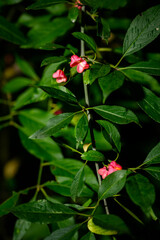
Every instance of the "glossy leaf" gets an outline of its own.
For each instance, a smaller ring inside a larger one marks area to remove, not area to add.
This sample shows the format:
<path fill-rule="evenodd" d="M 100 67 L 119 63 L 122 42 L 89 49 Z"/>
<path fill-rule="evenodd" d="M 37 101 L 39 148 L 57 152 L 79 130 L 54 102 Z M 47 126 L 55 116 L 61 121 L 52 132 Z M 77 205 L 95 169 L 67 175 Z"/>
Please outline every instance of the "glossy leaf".
<path fill-rule="evenodd" d="M 91 84 L 98 78 L 100 78 L 106 76 L 110 71 L 110 67 L 109 65 L 101 64 L 93 64 L 91 68 L 90 69 L 89 75 L 90 83 Z"/>
<path fill-rule="evenodd" d="M 72 201 L 76 201 L 76 197 L 79 197 L 81 192 L 82 192 L 84 181 L 84 164 L 83 166 L 76 174 L 73 180 L 70 191 L 71 191 L 71 198 L 74 200 Z"/>
<path fill-rule="evenodd" d="M 136 17 L 132 22 L 126 34 L 123 45 L 123 54 L 126 56 L 138 51 L 154 40 L 159 34 L 160 32 L 160 4 L 149 9 Z"/>
<path fill-rule="evenodd" d="M 129 196 L 134 203 L 139 206 L 144 212 L 144 213 L 148 214 L 148 212 L 152 206 L 155 200 L 155 190 L 153 185 L 149 182 L 148 178 L 147 178 L 140 174 L 136 174 L 134 175 L 129 177 L 126 183 L 126 189 Z"/>
<path fill-rule="evenodd" d="M 49 236 L 44 239 L 45 240 L 68 240 L 72 238 L 75 233 L 80 227 L 82 225 L 78 224 L 77 225 L 73 225 L 65 228 L 61 228 L 55 231 Z"/>
<path fill-rule="evenodd" d="M 107 135 L 108 136 L 107 139 L 111 144 L 114 147 L 115 146 L 119 153 L 121 150 L 121 146 L 120 135 L 117 129 L 114 125 L 107 121 L 103 120 L 97 120 L 97 123 L 101 125 L 104 129 L 105 130 L 104 137 Z"/>
<path fill-rule="evenodd" d="M 127 124 L 133 122 L 137 123 L 138 125 L 138 119 L 134 113 L 132 111 L 120 106 L 119 106 L 101 105 L 99 106 L 93 107 L 93 110 L 98 114 L 104 118 L 109 120 L 115 123 L 120 124 Z"/>
<path fill-rule="evenodd" d="M 62 63 L 67 61 L 66 57 L 62 56 L 58 57 L 56 56 L 52 56 L 54 57 L 49 57 L 44 59 L 41 64 L 41 67 L 47 65 L 54 63 L 61 62 Z"/>
<path fill-rule="evenodd" d="M 72 23 L 76 22 L 77 19 L 79 15 L 79 9 L 76 7 L 72 7 L 69 11 L 69 12 L 68 16 Z"/>
<path fill-rule="evenodd" d="M 16 222 L 14 229 L 13 238 L 13 240 L 22 240 L 27 231 L 31 226 L 31 222 L 25 221 L 27 220 L 20 219 L 19 218 Z"/>
<path fill-rule="evenodd" d="M 59 221 L 64 220 L 70 217 L 75 214 L 77 213 L 74 211 L 62 204 L 52 203 L 46 200 L 37 200 L 39 201 L 30 202 L 23 204 L 20 205 L 12 209 L 12 213 L 16 216 L 20 218 L 24 219 L 31 222 L 50 223 Z"/>
<path fill-rule="evenodd" d="M 103 93 L 103 102 L 105 102 L 106 98 L 114 91 L 118 89 L 122 86 L 124 81 L 124 77 L 122 73 L 118 71 L 115 71 L 106 76 L 99 78 L 98 82 L 99 82 L 100 87 Z"/>
<path fill-rule="evenodd" d="M 24 36 L 20 30 L 12 23 L 8 22 L 4 17 L 0 16 L 0 38 L 1 38 L 7 41 L 11 42 L 15 44 L 19 44 L 20 45 L 25 43 L 26 41 L 25 37 Z"/>
<path fill-rule="evenodd" d="M 19 196 L 19 194 L 17 193 L 12 193 L 14 194 L 0 205 L 0 217 L 9 213 L 11 210 L 16 204 L 18 200 Z"/>
<path fill-rule="evenodd" d="M 116 234 L 124 234 L 129 233 L 129 230 L 124 221 L 119 217 L 115 215 L 110 214 L 108 215 L 101 214 L 99 215 L 95 215 L 93 218 L 93 223 L 109 231 L 114 231 L 118 233 Z"/>
<path fill-rule="evenodd" d="M 66 2 L 66 0 L 39 0 L 26 8 L 28 9 L 26 10 L 35 10 L 44 9 L 44 8 L 52 6 L 52 5 Z"/>
<path fill-rule="evenodd" d="M 59 115 L 58 115 L 53 118 L 52 118 L 48 121 L 46 126 L 36 132 L 32 135 L 29 137 L 32 139 L 39 139 L 43 138 L 48 137 L 59 131 L 61 129 L 68 125 L 72 119 L 74 115 L 74 113 L 63 113 Z"/>
<path fill-rule="evenodd" d="M 100 152 L 94 150 L 90 150 L 88 151 L 83 153 L 81 156 L 82 159 L 88 161 L 96 161 L 94 162 L 104 161 L 105 159 L 104 155 Z"/>
<path fill-rule="evenodd" d="M 144 164 L 147 165 L 156 164 L 160 163 L 160 143 L 159 143 L 151 150 L 143 163 L 144 166 Z"/>
<path fill-rule="evenodd" d="M 109 230 L 101 227 L 101 226 L 94 224 L 93 219 L 91 219 L 89 220 L 87 225 L 89 230 L 93 233 L 100 235 L 116 235 L 117 233 L 117 231 L 113 230 Z"/>
<path fill-rule="evenodd" d="M 102 184 L 99 188 L 98 196 L 100 201 L 101 200 L 110 197 L 118 193 L 124 187 L 126 180 L 127 175 L 127 171 L 125 170 L 119 170 L 117 171 L 112 173 L 105 178 L 102 182 Z"/>
<path fill-rule="evenodd" d="M 83 114 L 81 118 L 79 120 L 75 128 L 75 133 L 76 141 L 79 143 L 83 142 L 84 139 L 87 133 L 88 129 L 88 120 L 86 114 Z"/>
<path fill-rule="evenodd" d="M 88 232 L 87 234 L 83 236 L 80 240 L 96 240 L 96 239 L 93 233 L 92 232 Z"/>
<path fill-rule="evenodd" d="M 2 87 L 3 92 L 8 93 L 14 93 L 19 91 L 24 88 L 33 84 L 32 80 L 24 77 L 17 77 L 12 79 L 6 84 L 5 84 L 3 88 Z"/>
<path fill-rule="evenodd" d="M 149 166 L 149 167 L 142 169 L 145 170 L 147 172 L 153 177 L 159 181 L 160 181 L 160 167 L 155 166 L 157 167 L 153 166 Z"/>
<path fill-rule="evenodd" d="M 154 120 L 159 123 L 160 123 L 160 98 L 153 93 L 153 92 L 148 89 L 143 87 L 144 95 L 145 93 L 144 99 L 143 99 L 137 103 L 139 104 L 139 105 L 146 114 Z"/>
<path fill-rule="evenodd" d="M 47 93 L 52 97 L 56 99 L 58 99 L 65 102 L 72 104 L 76 104 L 77 103 L 77 99 L 76 98 L 67 88 L 63 86 L 55 87 L 56 88 L 45 86 L 40 86 L 41 89 Z"/>
<path fill-rule="evenodd" d="M 88 47 L 94 51 L 95 53 L 96 51 L 96 44 L 93 38 L 84 33 L 78 32 L 73 32 L 72 34 L 74 37 L 84 41 L 88 46 Z"/>

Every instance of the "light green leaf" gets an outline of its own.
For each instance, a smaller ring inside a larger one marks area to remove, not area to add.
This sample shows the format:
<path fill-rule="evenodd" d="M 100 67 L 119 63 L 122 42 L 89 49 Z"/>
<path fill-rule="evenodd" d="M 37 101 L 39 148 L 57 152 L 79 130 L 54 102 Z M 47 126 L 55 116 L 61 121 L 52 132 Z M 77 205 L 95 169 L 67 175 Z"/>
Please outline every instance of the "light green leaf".
<path fill-rule="evenodd" d="M 4 86 L 2 89 L 3 92 L 8 93 L 13 93 L 17 92 L 22 89 L 33 84 L 32 80 L 24 77 L 16 77 L 12 79 L 6 84 Z"/>
<path fill-rule="evenodd" d="M 76 174 L 74 178 L 70 189 L 71 193 L 71 198 L 74 200 L 72 201 L 76 201 L 76 198 L 79 197 L 83 189 L 84 179 L 84 164 L 83 166 Z"/>
<path fill-rule="evenodd" d="M 58 57 L 56 56 L 52 56 L 54 57 L 49 57 L 44 59 L 41 64 L 41 67 L 47 65 L 54 63 L 61 62 L 62 63 L 67 62 L 67 58 L 63 56 Z"/>
<path fill-rule="evenodd" d="M 154 40 L 159 34 L 160 32 L 160 4 L 149 9 L 136 17 L 132 22 L 126 34 L 123 45 L 123 54 L 126 56 L 138 51 Z"/>
<path fill-rule="evenodd" d="M 143 165 L 146 164 L 144 165 L 148 164 L 146 165 L 155 164 L 156 164 L 160 163 L 160 143 L 159 143 L 151 150 L 143 163 Z"/>
<path fill-rule="evenodd" d="M 76 141 L 79 143 L 83 142 L 83 141 L 86 136 L 88 129 L 88 120 L 86 114 L 83 114 L 81 118 L 79 120 L 75 128 L 75 133 Z"/>
<path fill-rule="evenodd" d="M 27 220 L 20 219 L 19 218 L 16 222 L 14 229 L 13 238 L 13 240 L 22 240 L 27 231 L 30 227 L 31 226 L 31 222 L 25 221 Z"/>
<path fill-rule="evenodd" d="M 160 181 L 160 167 L 155 166 L 157 167 L 153 166 L 149 166 L 149 167 L 142 169 L 144 170 L 150 174 L 151 176 L 155 178 L 159 181 Z"/>
<path fill-rule="evenodd" d="M 14 192 L 12 193 L 14 194 L 0 205 L 0 217 L 9 213 L 11 210 L 16 204 L 18 200 L 19 196 L 19 194 Z"/>
<path fill-rule="evenodd" d="M 156 96 L 153 92 L 148 89 L 143 87 L 144 94 L 145 94 L 144 98 L 140 101 L 138 103 L 139 105 L 146 114 L 154 120 L 159 123 L 160 123 L 160 98 Z"/>
<path fill-rule="evenodd" d="M 124 77 L 122 73 L 118 71 L 115 71 L 106 76 L 99 78 L 98 82 L 99 82 L 100 87 L 103 93 L 103 102 L 105 102 L 106 98 L 114 91 L 118 89 L 122 86 L 124 81 Z"/>
<path fill-rule="evenodd" d="M 100 161 L 104 161 L 105 159 L 104 155 L 100 152 L 94 150 L 90 150 L 88 151 L 83 153 L 81 156 L 82 159 L 88 161 L 94 161 L 99 162 Z"/>
<path fill-rule="evenodd" d="M 89 220 L 87 225 L 89 230 L 93 233 L 100 235 L 116 235 L 117 233 L 117 231 L 115 230 L 110 230 L 103 228 L 98 225 L 94 224 L 93 219 L 91 219 Z"/>
<path fill-rule="evenodd" d="M 93 107 L 93 110 L 98 114 L 104 118 L 109 120 L 115 123 L 120 124 L 127 124 L 133 122 L 134 122 L 138 124 L 138 119 L 134 113 L 132 111 L 120 106 L 113 106 L 105 105 L 101 105 L 99 106 Z"/>
<path fill-rule="evenodd" d="M 96 44 L 93 38 L 84 33 L 78 32 L 73 32 L 72 35 L 77 38 L 84 41 L 88 46 L 88 47 L 94 51 L 95 52 L 96 52 L 96 48 L 97 48 Z"/>
<path fill-rule="evenodd" d="M 1 38 L 12 43 L 21 45 L 22 43 L 23 45 L 26 41 L 26 39 L 22 33 L 14 24 L 7 21 L 4 17 L 0 16 L 0 38 Z"/>
<path fill-rule="evenodd" d="M 69 12 L 68 16 L 72 23 L 76 22 L 77 19 L 79 14 L 79 9 L 76 7 L 72 7 L 69 11 Z"/>
<path fill-rule="evenodd" d="M 108 135 L 107 140 L 109 141 L 113 147 L 115 146 L 119 153 L 121 150 L 121 146 L 120 135 L 117 129 L 114 125 L 107 121 L 103 120 L 97 120 L 97 123 L 101 125 L 104 129 L 105 130 L 104 137 L 105 137 L 107 133 L 107 137 Z"/>
<path fill-rule="evenodd" d="M 52 135 L 57 132 L 61 129 L 68 125 L 72 119 L 75 114 L 76 113 L 63 113 L 61 114 L 56 116 L 52 118 L 48 121 L 46 126 L 36 132 L 32 135 L 31 134 L 30 139 L 37 139 L 35 138 L 39 139 L 47 137 Z"/>
<path fill-rule="evenodd" d="M 50 223 L 64 220 L 76 214 L 76 212 L 74 211 L 62 204 L 52 203 L 48 201 L 43 199 L 44 200 L 40 200 L 19 205 L 12 209 L 12 213 L 16 216 L 20 218 L 31 222 Z"/>
<path fill-rule="evenodd" d="M 106 76 L 110 71 L 110 67 L 109 65 L 101 64 L 93 64 L 91 68 L 90 69 L 89 75 L 90 83 L 91 84 L 98 78 L 100 78 Z"/>
<path fill-rule="evenodd" d="M 126 180 L 127 175 L 127 171 L 125 170 L 119 170 L 115 172 L 114 172 L 109 175 L 102 181 L 102 185 L 99 187 L 99 191 L 98 194 L 99 200 L 102 200 L 106 198 L 111 197 L 119 192 L 124 187 Z"/>
<path fill-rule="evenodd" d="M 146 215 L 148 214 L 155 200 L 155 190 L 153 185 L 149 182 L 148 178 L 147 178 L 140 174 L 136 174 L 132 176 L 130 176 L 127 180 L 126 185 L 126 189 L 128 194 L 132 201 L 142 209 Z"/>
<path fill-rule="evenodd" d="M 38 0 L 38 1 L 34 3 L 26 8 L 28 10 L 37 10 L 46 8 L 52 6 L 52 5 L 66 2 L 66 0 Z"/>

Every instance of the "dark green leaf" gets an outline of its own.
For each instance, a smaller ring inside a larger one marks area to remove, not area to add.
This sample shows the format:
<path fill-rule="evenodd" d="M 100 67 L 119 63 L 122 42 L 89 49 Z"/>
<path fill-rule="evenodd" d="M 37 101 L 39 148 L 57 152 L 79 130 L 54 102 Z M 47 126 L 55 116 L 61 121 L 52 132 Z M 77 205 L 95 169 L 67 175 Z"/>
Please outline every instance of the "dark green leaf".
<path fill-rule="evenodd" d="M 55 231 L 49 236 L 44 239 L 45 240 L 67 240 L 71 239 L 77 230 L 79 229 L 81 225 L 80 224 L 78 225 L 73 225 L 65 228 L 61 228 Z"/>
<path fill-rule="evenodd" d="M 105 130 L 105 131 L 108 136 L 107 140 L 111 143 L 111 145 L 115 146 L 119 153 L 121 150 L 121 146 L 120 135 L 117 129 L 114 125 L 107 121 L 103 120 L 97 120 L 97 123 L 101 125 Z M 105 138 L 105 135 L 104 136 Z"/>
<path fill-rule="evenodd" d="M 160 163 L 160 143 L 158 143 L 150 152 L 143 163 L 143 165 L 145 164 L 149 165 L 152 164 L 156 164 Z"/>
<path fill-rule="evenodd" d="M 100 78 L 106 76 L 110 71 L 110 67 L 109 65 L 101 64 L 93 64 L 91 68 L 90 69 L 89 75 L 90 83 L 91 84 L 98 78 Z"/>
<path fill-rule="evenodd" d="M 65 47 L 61 45 L 53 43 L 45 43 L 47 44 L 43 44 L 38 47 L 39 49 L 44 50 L 52 50 L 61 49 L 65 49 Z"/>
<path fill-rule="evenodd" d="M 9 5 L 16 4 L 22 2 L 22 0 L 1 0 L 0 5 L 1 6 L 5 5 Z"/>
<path fill-rule="evenodd" d="M 47 65 L 54 63 L 61 62 L 66 62 L 67 60 L 67 58 L 63 56 L 58 57 L 56 56 L 52 57 L 49 57 L 44 59 L 41 64 L 41 67 Z"/>
<path fill-rule="evenodd" d="M 84 84 L 90 84 L 90 78 L 89 77 L 90 73 L 90 69 L 88 69 L 84 72 L 83 79 Z M 77 73 L 77 68 L 75 68 L 75 69 Z M 73 67 L 72 69 L 74 69 Z"/>
<path fill-rule="evenodd" d="M 32 84 L 33 84 L 32 80 L 24 77 L 17 77 L 12 79 L 6 84 L 5 84 L 3 88 L 2 87 L 3 92 L 8 93 L 13 93 L 18 91 Z"/>
<path fill-rule="evenodd" d="M 100 161 L 104 161 L 105 159 L 104 155 L 100 152 L 94 150 L 90 150 L 88 151 L 83 153 L 81 156 L 82 159 L 88 161 L 94 161 L 99 162 Z"/>
<path fill-rule="evenodd" d="M 108 215 L 104 214 L 106 215 L 100 214 L 102 215 L 95 215 L 93 218 L 93 223 L 109 231 L 114 231 L 118 233 L 116 234 L 124 234 L 129 233 L 129 230 L 124 221 L 119 217 L 115 215 L 110 214 Z"/>
<path fill-rule="evenodd" d="M 59 115 L 58 115 L 53 118 L 52 118 L 48 121 L 46 126 L 36 132 L 29 138 L 34 139 L 38 138 L 38 139 L 47 137 L 52 135 L 57 132 L 61 129 L 68 125 L 72 119 L 74 115 L 74 113 L 63 113 Z"/>
<path fill-rule="evenodd" d="M 79 120 L 75 128 L 75 136 L 78 143 L 84 142 L 83 141 L 87 133 L 88 129 L 88 120 L 86 114 L 83 114 L 81 118 Z"/>
<path fill-rule="evenodd" d="M 135 114 L 131 111 L 123 107 L 119 106 L 99 105 L 101 106 L 99 106 L 93 107 L 93 110 L 97 113 L 104 118 L 109 120 L 118 124 L 127 124 L 133 122 L 137 123 L 138 125 L 138 120 Z"/>
<path fill-rule="evenodd" d="M 114 10 L 120 8 L 118 7 L 122 7 L 126 5 L 127 1 L 128 0 L 115 0 L 114 2 L 111 0 L 106 0 L 108 1 L 104 0 L 99 1 L 95 0 L 82 0 L 81 2 L 86 4 L 93 8 L 102 8 Z"/>
<path fill-rule="evenodd" d="M 9 213 L 14 206 L 15 206 L 18 200 L 19 196 L 19 194 L 14 192 L 12 196 L 0 205 L 0 217 Z"/>
<path fill-rule="evenodd" d="M 26 41 L 25 37 L 24 36 L 20 31 L 14 24 L 7 21 L 4 17 L 0 16 L 0 38 L 1 38 L 7 41 L 11 42 L 15 44 L 20 44 L 20 45 L 25 43 Z"/>
<path fill-rule="evenodd" d="M 96 240 L 96 239 L 93 233 L 92 232 L 88 232 L 87 234 L 83 236 L 80 240 Z"/>
<path fill-rule="evenodd" d="M 27 7 L 27 10 L 33 9 L 32 10 L 44 9 L 44 8 L 52 6 L 52 5 L 62 3 L 67 1 L 65 0 L 38 0 L 38 1 Z"/>
<path fill-rule="evenodd" d="M 79 197 L 83 189 L 84 179 L 84 164 L 83 166 L 76 174 L 73 180 L 70 191 L 71 191 L 71 198 L 74 200 L 72 201 L 76 201 L 76 198 Z"/>
<path fill-rule="evenodd" d="M 125 170 L 119 170 L 117 171 L 112 173 L 105 178 L 102 182 L 102 184 L 99 188 L 98 196 L 100 201 L 101 200 L 110 197 L 118 193 L 124 187 L 126 180 L 127 175 L 127 171 Z"/>
<path fill-rule="evenodd" d="M 77 99 L 76 98 L 66 87 L 62 86 L 57 86 L 56 88 L 45 86 L 40 86 L 40 88 L 46 92 L 52 97 L 56 99 L 58 99 L 67 103 L 74 104 L 78 103 L 77 102 Z"/>
<path fill-rule="evenodd" d="M 160 181 L 160 167 L 151 166 L 143 169 L 143 170 L 147 171 L 148 173 L 159 181 Z"/>
<path fill-rule="evenodd" d="M 25 221 L 27 220 L 20 219 L 19 218 L 16 222 L 13 235 L 13 240 L 22 240 L 27 231 L 30 227 L 31 226 L 31 222 Z"/>
<path fill-rule="evenodd" d="M 88 47 L 94 51 L 95 52 L 96 52 L 96 48 L 97 48 L 96 44 L 93 38 L 92 38 L 86 34 L 79 32 L 75 32 L 71 34 L 73 35 L 73 36 L 79 39 L 84 41 L 88 46 Z"/>
<path fill-rule="evenodd" d="M 136 17 L 132 22 L 126 34 L 124 41 L 123 48 L 123 52 L 125 56 L 132 54 L 138 51 L 154 40 L 159 34 L 160 32 L 160 4 L 149 9 Z"/>
<path fill-rule="evenodd" d="M 58 204 L 49 202 L 46 200 L 40 200 L 23 204 L 22 204 L 12 209 L 12 213 L 16 216 L 22 219 L 24 219 L 31 222 L 50 223 L 64 220 L 70 217 L 75 214 L 77 213 L 74 211 L 62 204 Z"/>
<path fill-rule="evenodd" d="M 146 114 L 150 116 L 154 121 L 155 119 L 155 121 L 160 123 L 160 98 L 158 97 L 152 92 L 148 89 L 143 87 L 143 90 L 145 95 L 144 99 L 143 99 L 137 103 L 139 104 L 139 105 Z"/>
<path fill-rule="evenodd" d="M 72 7 L 69 11 L 69 15 L 68 16 L 72 23 L 76 22 L 77 19 L 79 14 L 79 9 L 76 7 Z"/>
<path fill-rule="evenodd" d="M 153 185 L 149 182 L 148 178 L 147 178 L 140 174 L 135 174 L 135 175 L 128 178 L 126 184 L 126 189 L 129 196 L 133 202 L 137 205 L 147 214 L 150 209 L 152 206 L 155 200 L 155 190 Z"/>
<path fill-rule="evenodd" d="M 99 84 L 103 93 L 103 102 L 105 102 L 106 98 L 114 91 L 118 89 L 122 86 L 124 81 L 124 77 L 122 73 L 118 71 L 115 71 L 106 76 L 99 78 Z"/>
<path fill-rule="evenodd" d="M 110 36 L 110 27 L 108 23 L 108 19 L 102 18 L 101 17 L 98 23 L 97 30 L 97 35 L 103 39 L 101 40 L 105 40 L 108 41 L 108 39 Z"/>

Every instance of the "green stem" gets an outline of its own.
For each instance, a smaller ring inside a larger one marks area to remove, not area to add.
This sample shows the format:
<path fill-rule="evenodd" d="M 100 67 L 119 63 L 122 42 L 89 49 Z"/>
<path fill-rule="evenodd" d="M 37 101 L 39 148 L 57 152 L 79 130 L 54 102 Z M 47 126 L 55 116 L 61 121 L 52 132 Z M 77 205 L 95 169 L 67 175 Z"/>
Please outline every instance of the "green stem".
<path fill-rule="evenodd" d="M 33 197 L 32 201 L 36 200 L 38 194 L 41 188 L 40 184 L 41 182 L 41 178 L 42 176 L 43 164 L 41 160 L 38 174 L 37 184 L 36 191 Z"/>

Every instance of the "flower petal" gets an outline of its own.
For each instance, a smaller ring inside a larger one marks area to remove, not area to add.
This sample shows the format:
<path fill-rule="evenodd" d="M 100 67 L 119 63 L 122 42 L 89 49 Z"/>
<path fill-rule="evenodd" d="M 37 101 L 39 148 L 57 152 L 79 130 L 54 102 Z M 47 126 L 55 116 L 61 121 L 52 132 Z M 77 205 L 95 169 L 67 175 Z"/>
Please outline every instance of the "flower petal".
<path fill-rule="evenodd" d="M 83 62 L 82 58 L 81 58 L 76 55 L 72 55 L 71 58 L 71 60 L 70 67 L 74 67 L 78 65 L 82 60 Z"/>

